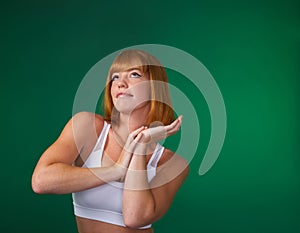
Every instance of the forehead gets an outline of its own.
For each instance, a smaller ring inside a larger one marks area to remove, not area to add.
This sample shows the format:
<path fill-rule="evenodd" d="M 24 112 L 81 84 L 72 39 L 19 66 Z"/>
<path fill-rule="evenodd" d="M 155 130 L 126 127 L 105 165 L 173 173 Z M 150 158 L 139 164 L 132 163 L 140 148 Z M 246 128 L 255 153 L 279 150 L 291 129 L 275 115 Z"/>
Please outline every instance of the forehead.
<path fill-rule="evenodd" d="M 111 77 L 114 74 L 119 73 L 135 71 L 138 71 L 142 73 L 143 74 L 147 74 L 148 72 L 148 67 L 146 66 L 142 66 L 130 65 L 126 66 L 122 65 L 123 66 L 113 67 L 111 68 L 109 74 Z"/>
<path fill-rule="evenodd" d="M 112 64 L 110 68 L 110 74 L 117 72 L 128 71 L 134 69 L 138 69 L 142 72 L 147 72 L 148 68 L 148 66 L 152 64 L 151 60 L 148 55 L 140 51 L 130 50 L 129 51 L 125 51 L 118 55 Z"/>

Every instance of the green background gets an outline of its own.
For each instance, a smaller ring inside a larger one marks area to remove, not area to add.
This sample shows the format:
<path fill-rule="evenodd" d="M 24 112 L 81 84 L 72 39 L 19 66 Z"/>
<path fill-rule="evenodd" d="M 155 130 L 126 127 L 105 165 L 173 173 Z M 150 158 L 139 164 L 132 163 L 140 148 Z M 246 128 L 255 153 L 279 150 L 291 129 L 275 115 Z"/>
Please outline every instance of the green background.
<path fill-rule="evenodd" d="M 224 146 L 219 158 L 211 170 L 203 176 L 198 176 L 198 169 L 208 144 L 210 133 L 210 118 L 204 98 L 190 84 L 182 85 L 182 89 L 197 108 L 201 130 L 201 137 L 196 155 L 190 164 L 191 170 L 188 178 L 178 193 L 170 210 L 154 227 L 156 232 L 203 232 L 207 233 L 240 232 L 300 232 L 300 217 L 299 100 L 300 22 L 300 2 L 291 0 L 277 1 L 268 0 L 226 1 L 217 0 L 207 1 L 130 1 L 126 2 L 116 1 L 20 1 L 13 0 L 0 2 L 1 46 L 1 124 L 2 130 L 1 143 L 2 151 L 0 232 L 11 232 L 76 232 L 70 195 L 37 195 L 32 192 L 30 184 L 31 174 L 40 155 L 57 137 L 65 124 L 72 115 L 73 100 L 80 82 L 89 69 L 102 58 L 119 49 L 138 44 L 164 44 L 179 48 L 193 55 L 205 65 L 218 83 L 226 105 L 227 117 L 227 132 Z M 176 84 L 176 75 L 170 71 L 170 79 Z"/>

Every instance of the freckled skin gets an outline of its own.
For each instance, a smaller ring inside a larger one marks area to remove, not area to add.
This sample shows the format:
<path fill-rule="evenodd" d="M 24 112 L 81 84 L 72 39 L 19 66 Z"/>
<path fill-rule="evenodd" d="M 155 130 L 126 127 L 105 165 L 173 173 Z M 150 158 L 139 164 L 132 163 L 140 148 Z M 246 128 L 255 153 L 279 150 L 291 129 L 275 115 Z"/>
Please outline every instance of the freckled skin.
<path fill-rule="evenodd" d="M 136 109 L 143 107 L 149 103 L 150 96 L 150 84 L 149 79 L 147 75 L 143 74 L 138 70 L 134 69 L 134 70 L 121 72 L 112 75 L 116 77 L 112 82 L 111 90 L 111 94 L 113 101 L 114 105 L 119 112 L 129 113 Z M 125 93 L 125 95 L 118 96 L 119 93 Z"/>
<path fill-rule="evenodd" d="M 84 112 L 78 113 L 67 123 L 59 137 L 42 155 L 34 171 L 32 178 L 32 186 L 34 191 L 39 194 L 48 193 L 63 194 L 77 192 L 100 186 L 112 181 L 124 181 L 124 189 L 122 195 L 122 206 L 123 218 L 127 227 L 112 224 L 76 216 L 76 220 L 79 233 L 152 233 L 154 229 L 137 229 L 157 221 L 167 212 L 178 190 L 188 175 L 189 169 L 187 162 L 173 152 L 165 148 L 156 168 L 156 175 L 149 184 L 147 178 L 147 163 L 153 152 L 147 150 L 149 145 L 176 133 L 181 126 L 182 116 L 169 125 L 150 128 L 144 127 L 148 118 L 151 92 L 148 74 L 143 74 L 137 68 L 125 71 L 113 74 L 110 93 L 115 107 L 119 114 L 118 125 L 112 125 L 111 130 L 108 135 L 104 150 L 106 155 L 106 161 L 111 161 L 102 166 L 93 168 L 82 168 L 83 163 L 91 153 L 104 125 L 104 118 L 97 114 Z M 129 140 L 133 150 L 128 152 L 125 148 Z M 138 189 L 130 189 L 131 185 Z M 137 146 L 132 147 L 135 142 Z"/>

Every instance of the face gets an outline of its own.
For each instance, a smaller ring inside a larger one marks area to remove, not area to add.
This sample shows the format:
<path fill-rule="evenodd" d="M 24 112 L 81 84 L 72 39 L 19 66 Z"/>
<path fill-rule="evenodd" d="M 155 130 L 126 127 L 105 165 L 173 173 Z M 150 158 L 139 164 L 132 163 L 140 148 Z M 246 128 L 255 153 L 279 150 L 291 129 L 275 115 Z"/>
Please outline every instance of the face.
<path fill-rule="evenodd" d="M 110 78 L 112 83 L 111 88 L 111 94 L 114 105 L 117 110 L 121 113 L 130 113 L 134 110 L 142 108 L 148 106 L 150 103 L 151 92 L 149 79 L 148 75 L 143 73 L 140 69 L 136 68 L 116 73 L 113 73 Z"/>

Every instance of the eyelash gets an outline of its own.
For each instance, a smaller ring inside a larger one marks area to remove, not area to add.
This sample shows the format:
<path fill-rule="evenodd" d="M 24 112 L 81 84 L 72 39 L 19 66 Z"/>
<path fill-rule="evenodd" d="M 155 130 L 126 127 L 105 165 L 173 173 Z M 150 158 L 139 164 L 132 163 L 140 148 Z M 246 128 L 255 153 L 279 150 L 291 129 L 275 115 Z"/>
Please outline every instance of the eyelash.
<path fill-rule="evenodd" d="M 134 72 L 130 74 L 132 75 L 130 76 L 134 75 L 139 77 L 143 76 L 139 74 L 140 73 Z"/>
<path fill-rule="evenodd" d="M 112 75 L 111 81 L 115 81 L 115 78 L 119 78 L 119 76 L 118 75 L 114 75 L 113 77 Z"/>
<path fill-rule="evenodd" d="M 136 72 L 134 72 L 130 74 L 130 77 L 134 76 L 132 75 L 136 76 L 138 76 L 133 78 L 138 78 L 142 77 L 142 75 Z M 120 77 L 118 75 L 114 75 L 113 77 L 112 75 L 111 81 L 116 81 L 114 80 Z"/>

